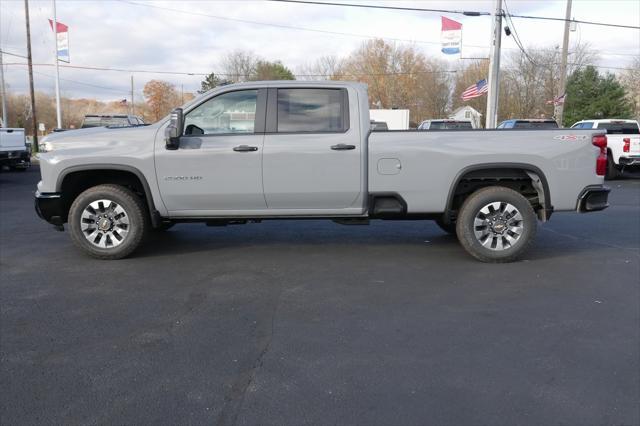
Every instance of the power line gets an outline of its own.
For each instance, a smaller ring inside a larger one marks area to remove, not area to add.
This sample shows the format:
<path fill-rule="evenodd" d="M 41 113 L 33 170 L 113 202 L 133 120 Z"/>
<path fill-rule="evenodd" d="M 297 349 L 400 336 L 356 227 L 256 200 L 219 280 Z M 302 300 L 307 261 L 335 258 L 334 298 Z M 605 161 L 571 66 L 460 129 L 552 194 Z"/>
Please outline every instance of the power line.
<path fill-rule="evenodd" d="M 428 41 L 388 37 L 377 36 L 353 33 L 326 30 L 287 25 L 248 20 L 243 19 L 226 17 L 199 12 L 189 11 L 150 4 L 146 4 L 123 0 L 116 0 L 126 4 L 163 10 L 190 15 L 206 17 L 214 19 L 245 23 L 247 24 L 267 26 L 286 29 L 319 33 L 367 39 L 379 39 L 402 42 L 435 45 L 440 45 L 440 42 L 432 42 Z M 484 48 L 488 48 L 488 46 L 469 45 L 466 47 Z"/>
<path fill-rule="evenodd" d="M 590 25 L 623 28 L 640 30 L 640 26 L 635 26 L 619 24 L 614 24 L 601 22 L 580 20 L 560 18 L 548 17 L 535 16 L 519 15 L 511 15 L 512 17 L 525 19 L 529 19 L 546 20 L 562 22 L 572 22 Z"/>
<path fill-rule="evenodd" d="M 102 86 L 84 82 L 82 81 L 72 79 L 64 78 L 61 77 L 60 80 L 66 81 L 86 86 L 91 87 L 97 88 L 110 91 L 121 94 L 128 93 L 128 92 L 110 87 Z M 34 73 L 51 78 L 55 78 L 56 77 L 45 73 L 34 71 Z"/>
<path fill-rule="evenodd" d="M 445 13 L 454 14 L 462 14 L 468 16 L 487 16 L 492 14 L 488 12 L 470 12 L 454 10 L 433 9 L 415 8 L 404 7 L 384 6 L 369 4 L 343 3 L 327 2 L 300 0 L 267 0 L 267 1 L 313 5 L 365 8 L 378 9 L 386 9 L 412 11 Z M 513 17 L 525 19 L 530 19 L 547 20 L 565 22 L 567 21 L 591 25 L 595 25 L 611 27 L 634 29 L 640 29 L 640 26 L 636 26 L 590 21 L 560 18 L 536 16 L 522 15 L 512 15 Z"/>
<path fill-rule="evenodd" d="M 134 73 L 152 73 L 176 75 L 205 76 L 209 75 L 211 73 L 188 73 L 176 71 L 167 71 L 149 70 L 133 69 L 111 68 L 105 67 L 83 66 L 64 64 L 60 64 L 61 67 L 85 70 L 95 70 L 121 72 Z M 339 75 L 352 76 L 373 76 L 396 75 L 429 74 L 436 74 L 455 73 L 459 70 L 440 70 L 434 71 L 424 70 L 426 71 L 402 72 L 376 73 L 348 74 L 341 74 Z M 233 73 L 220 73 L 212 71 L 215 75 L 228 77 L 233 76 L 246 77 L 244 78 L 250 77 L 250 75 Z M 330 76 L 330 74 L 295 74 L 299 77 L 317 77 Z M 7 63 L 6 66 L 25 66 L 25 63 Z M 53 64 L 41 63 L 34 63 L 33 66 L 53 66 Z"/>
<path fill-rule="evenodd" d="M 288 0 L 267 0 L 267 1 L 287 3 L 292 3 L 313 5 L 334 6 L 381 9 L 392 10 L 428 12 L 455 14 L 461 14 L 467 16 L 490 16 L 489 12 L 470 11 L 435 9 L 391 6 L 384 6 L 367 4 L 345 3 L 320 2 L 316 1 Z"/>

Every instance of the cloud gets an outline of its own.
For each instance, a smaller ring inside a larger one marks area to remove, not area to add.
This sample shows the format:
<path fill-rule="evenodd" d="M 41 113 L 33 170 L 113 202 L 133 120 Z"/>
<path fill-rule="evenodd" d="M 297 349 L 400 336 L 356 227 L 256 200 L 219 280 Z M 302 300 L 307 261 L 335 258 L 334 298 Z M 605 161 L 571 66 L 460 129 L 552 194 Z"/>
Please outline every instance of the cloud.
<path fill-rule="evenodd" d="M 346 56 L 366 38 L 282 28 L 288 26 L 410 40 L 427 54 L 445 58 L 453 68 L 462 66 L 458 57 L 445 57 L 439 53 L 440 14 L 277 3 L 262 1 L 106 1 L 57 1 L 58 19 L 70 27 L 71 64 L 117 68 L 179 71 L 201 73 L 220 70 L 224 54 L 237 49 L 251 50 L 267 59 L 281 61 L 294 70 L 324 55 Z M 99 99 L 117 99 L 128 96 L 130 73 L 61 68 L 61 86 L 63 94 L 74 97 L 95 97 Z M 570 34 L 572 41 L 588 42 L 601 53 L 601 65 L 623 67 L 630 62 L 630 57 L 611 53 L 640 54 L 639 31 L 579 25 L 579 31 Z M 573 16 L 579 19 L 639 25 L 640 5 L 633 1 L 592 2 L 575 0 L 573 4 Z M 3 50 L 25 55 L 24 12 L 23 2 L 0 2 L 0 44 Z M 53 37 L 47 19 L 52 15 L 50 2 L 31 1 L 30 8 L 34 63 L 52 63 Z M 463 23 L 463 55 L 487 56 L 492 18 L 446 15 Z M 513 19 L 518 32 L 526 47 L 557 45 L 561 43 L 563 23 L 555 22 Z M 511 13 L 563 17 L 566 1 L 512 1 L 506 1 Z M 447 9 L 491 11 L 494 1 L 410 1 L 374 2 L 380 4 Z M 136 97 L 140 98 L 143 83 L 153 78 L 165 79 L 192 92 L 198 89 L 201 77 L 157 74 L 135 74 Z M 27 88 L 26 66 L 6 66 L 6 77 L 11 90 L 24 93 Z M 36 89 L 53 92 L 54 67 L 36 67 Z M 511 37 L 502 36 L 505 55 L 517 48 Z M 4 62 L 26 62 L 19 58 L 4 56 Z M 269 23 L 281 27 L 239 22 L 234 20 Z"/>

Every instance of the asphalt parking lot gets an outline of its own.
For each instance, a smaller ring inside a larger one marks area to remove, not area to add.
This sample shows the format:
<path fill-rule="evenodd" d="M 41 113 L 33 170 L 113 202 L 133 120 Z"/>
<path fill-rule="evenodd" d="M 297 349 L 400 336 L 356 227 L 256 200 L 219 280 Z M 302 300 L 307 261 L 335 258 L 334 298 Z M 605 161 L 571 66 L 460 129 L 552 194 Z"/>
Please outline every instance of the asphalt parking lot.
<path fill-rule="evenodd" d="M 551 425 L 638 425 L 640 416 L 640 180 L 611 181 L 610 209 L 594 214 L 555 214 L 550 222 L 540 227 L 535 245 L 523 261 L 502 265 L 481 264 L 468 256 L 453 237 L 444 235 L 432 222 L 377 222 L 369 226 L 344 226 L 322 221 L 270 222 L 210 229 L 200 224 L 182 224 L 153 238 L 134 257 L 119 261 L 99 261 L 88 258 L 73 247 L 67 233 L 59 233 L 35 216 L 32 198 L 40 171 L 35 167 L 24 173 L 0 173 L 1 423 L 8 425 L 58 424 L 381 425 Z"/>

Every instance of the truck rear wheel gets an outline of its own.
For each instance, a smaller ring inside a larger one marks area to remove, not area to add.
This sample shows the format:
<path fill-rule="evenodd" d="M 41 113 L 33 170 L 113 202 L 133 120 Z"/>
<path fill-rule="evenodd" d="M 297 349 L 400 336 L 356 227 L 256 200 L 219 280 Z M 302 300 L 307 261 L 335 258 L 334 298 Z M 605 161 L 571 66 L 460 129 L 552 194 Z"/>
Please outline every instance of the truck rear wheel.
<path fill-rule="evenodd" d="M 68 220 L 71 237 L 75 245 L 89 255 L 98 259 L 111 260 L 123 258 L 132 253 L 140 244 L 149 227 L 148 216 L 142 199 L 127 188 L 117 185 L 106 184 L 90 188 L 81 193 L 74 201 L 69 212 Z"/>
<path fill-rule="evenodd" d="M 460 209 L 457 220 L 456 231 L 459 241 L 467 252 L 476 258 L 484 262 L 500 263 L 514 261 L 527 250 L 535 237 L 537 225 L 537 219 L 534 211 L 528 200 L 519 193 L 507 187 L 493 186 L 480 189 L 467 198 Z"/>

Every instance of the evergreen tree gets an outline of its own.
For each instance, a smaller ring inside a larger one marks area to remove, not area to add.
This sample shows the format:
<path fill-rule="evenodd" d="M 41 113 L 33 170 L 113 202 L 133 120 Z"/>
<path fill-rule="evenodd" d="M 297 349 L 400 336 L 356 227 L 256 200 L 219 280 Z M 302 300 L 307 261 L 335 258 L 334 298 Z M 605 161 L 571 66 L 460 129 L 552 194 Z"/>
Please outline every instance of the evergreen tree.
<path fill-rule="evenodd" d="M 613 74 L 608 73 L 604 75 L 599 74 L 595 67 L 589 66 L 576 70 L 569 78 L 567 84 L 565 106 L 564 124 L 567 128 L 578 121 L 588 119 L 623 118 L 629 118 L 632 114 L 632 109 L 625 95 L 625 90 Z"/>

